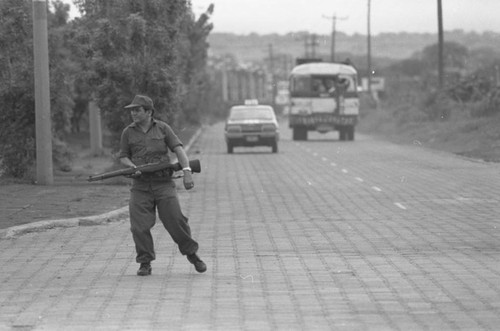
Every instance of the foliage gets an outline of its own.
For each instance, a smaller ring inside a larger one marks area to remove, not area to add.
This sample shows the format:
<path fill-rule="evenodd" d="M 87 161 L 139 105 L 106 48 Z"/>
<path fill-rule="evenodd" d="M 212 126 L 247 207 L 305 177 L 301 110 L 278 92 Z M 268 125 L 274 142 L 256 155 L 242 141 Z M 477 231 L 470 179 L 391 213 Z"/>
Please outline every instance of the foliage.
<path fill-rule="evenodd" d="M 449 119 L 454 109 L 456 109 L 456 103 L 446 93 L 438 91 L 429 91 L 425 96 L 423 103 L 422 112 L 426 115 L 428 120 L 434 121 L 439 120 L 445 120 Z"/>
<path fill-rule="evenodd" d="M 459 43 L 455 42 L 443 42 L 443 48 L 444 66 L 450 68 L 465 68 L 467 62 L 468 56 L 468 49 L 464 46 Z M 438 50 L 439 52 L 438 44 L 434 44 L 424 48 L 422 52 L 422 61 L 430 68 L 437 68 L 438 62 Z"/>
<path fill-rule="evenodd" d="M 451 85 L 447 90 L 447 94 L 454 100 L 458 102 L 464 102 L 477 101 L 482 99 L 488 94 L 491 89 L 491 85 L 490 81 L 480 76 L 475 75 L 471 75 L 462 78 Z"/>
<path fill-rule="evenodd" d="M 410 77 L 418 76 L 422 74 L 425 70 L 425 66 L 422 60 L 414 58 L 408 58 L 410 59 L 405 59 L 397 62 L 389 67 L 387 71 L 390 72 L 399 74 Z"/>
<path fill-rule="evenodd" d="M 21 1 L 8 0 L 0 3 L 0 25 L 1 29 L 0 44 L 4 51 L 0 55 L 0 101 L 2 105 L 0 112 L 0 153 L 2 160 L 2 173 L 7 176 L 20 177 L 29 177 L 35 161 L 36 152 L 35 123 L 33 65 L 33 47 L 31 6 L 32 2 L 27 0 Z M 52 128 L 55 137 L 61 136 L 70 129 L 69 120 L 73 103 L 71 98 L 70 85 L 66 77 L 67 69 L 66 55 L 61 47 L 61 39 L 56 27 L 49 36 L 50 71 L 51 109 Z M 67 153 L 55 153 L 54 160 L 56 167 L 63 163 L 67 163 L 67 159 L 56 157 Z M 56 24 L 61 25 L 66 14 L 64 12 L 59 15 L 47 17 L 51 23 L 53 17 L 60 17 Z M 62 11 L 70 9 L 63 6 L 56 6 Z"/>
<path fill-rule="evenodd" d="M 183 0 L 167 1 L 156 0 L 140 1 L 136 0 L 118 1 L 81 0 L 76 3 L 85 14 L 80 23 L 90 33 L 84 48 L 89 49 L 90 69 L 92 75 L 81 77 L 77 80 L 81 98 L 79 104 L 92 93 L 101 111 L 103 119 L 112 135 L 115 147 L 124 127 L 131 122 L 129 113 L 123 110 L 123 106 L 130 102 L 135 94 L 145 94 L 151 97 L 155 104 L 155 116 L 170 123 L 174 127 L 183 121 L 198 121 L 201 94 L 199 87 L 204 84 L 204 71 L 207 49 L 206 38 L 212 26 L 206 20 L 200 24 L 194 20 L 187 2 Z"/>
<path fill-rule="evenodd" d="M 470 114 L 474 117 L 480 117 L 496 115 L 500 113 L 500 89 L 497 87 L 489 91 L 485 97 L 470 105 Z"/>
<path fill-rule="evenodd" d="M 206 69 L 207 55 L 209 45 L 206 39 L 214 26 L 208 21 L 214 10 L 213 5 L 210 5 L 206 12 L 201 15 L 197 21 L 192 24 L 190 19 L 185 22 L 185 28 L 182 29 L 184 42 L 183 45 L 187 44 L 190 48 L 186 50 L 191 56 L 187 60 L 185 64 L 185 70 L 183 82 L 191 92 L 189 97 L 183 97 L 182 106 L 184 110 L 183 115 L 184 119 L 188 122 L 199 122 L 206 113 L 206 105 L 213 96 L 210 92 L 211 81 Z"/>
<path fill-rule="evenodd" d="M 59 0 L 52 1 L 53 12 L 48 13 L 50 84 L 54 162 L 59 169 L 68 170 L 72 155 L 64 142 L 66 133 L 79 131 L 88 110 L 88 102 L 94 98 L 101 109 L 103 119 L 116 140 L 126 124 L 130 122 L 129 114 L 122 109 L 137 93 L 145 93 L 155 100 L 156 116 L 168 121 L 173 125 L 182 120 L 196 121 L 200 115 L 200 107 L 207 94 L 199 86 L 206 86 L 205 64 L 208 45 L 206 39 L 211 29 L 207 15 L 200 22 L 195 22 L 187 0 L 164 1 L 160 0 L 75 0 L 84 16 L 71 22 L 67 22 L 69 6 Z M 6 176 L 29 177 L 35 162 L 36 153 L 33 67 L 32 0 L 5 0 L 0 3 L 0 45 L 4 49 L 0 56 L 0 119 L 0 173 Z M 187 109 L 184 116 L 180 116 L 183 107 Z"/>
<path fill-rule="evenodd" d="M 25 59 L 32 58 L 31 25 L 31 18 L 27 13 L 31 13 L 29 1 L 8 0 L 0 2 L 0 46 L 3 50 L 0 54 L 0 155 L 2 161 L 2 172 L 6 175 L 18 177 L 25 176 L 27 169 L 34 164 L 35 144 L 35 133 L 34 126 L 35 120 L 33 87 L 33 64 Z"/>
<path fill-rule="evenodd" d="M 500 53 L 490 48 L 478 49 L 470 52 L 467 48 L 455 42 L 446 42 L 444 46 L 445 68 L 446 77 L 445 82 L 445 88 L 440 91 L 436 86 L 437 52 L 437 44 L 426 47 L 418 54 L 412 58 L 400 61 L 387 68 L 387 83 L 390 99 L 386 104 L 398 114 L 407 114 L 401 117 L 406 121 L 438 121 L 449 120 L 453 114 L 462 114 L 475 117 L 487 116 L 500 112 L 500 94 L 493 81 L 498 80 L 498 70 L 500 63 Z M 405 108 L 409 111 L 400 111 Z"/>

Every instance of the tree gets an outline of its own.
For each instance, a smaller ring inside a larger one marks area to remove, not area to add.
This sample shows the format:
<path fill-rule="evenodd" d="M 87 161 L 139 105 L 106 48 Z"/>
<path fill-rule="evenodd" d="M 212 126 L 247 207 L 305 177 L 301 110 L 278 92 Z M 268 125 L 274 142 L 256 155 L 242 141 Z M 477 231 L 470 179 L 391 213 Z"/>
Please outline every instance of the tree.
<path fill-rule="evenodd" d="M 210 46 L 206 40 L 214 26 L 208 21 L 214 10 L 214 6 L 210 5 L 205 13 L 202 14 L 196 22 L 192 24 L 193 20 L 191 17 L 186 24 L 184 31 L 185 44 L 189 44 L 189 49 L 186 50 L 190 55 L 185 63 L 185 69 L 183 81 L 189 92 L 189 97 L 184 97 L 182 103 L 184 112 L 183 113 L 185 120 L 191 122 L 199 122 L 207 105 L 209 94 L 208 90 L 209 86 L 209 78 L 206 70 L 208 47 Z"/>
<path fill-rule="evenodd" d="M 0 2 L 0 46 L 2 50 L 0 57 L 0 143 L 1 173 L 8 176 L 23 177 L 29 168 L 34 165 L 35 153 L 35 120 L 33 86 L 33 62 L 25 60 L 33 57 L 32 41 L 30 1 L 8 0 Z"/>
<path fill-rule="evenodd" d="M 468 50 L 466 47 L 456 42 L 443 42 L 443 50 L 444 68 L 457 68 L 461 69 L 465 68 L 469 55 Z M 424 48 L 422 55 L 422 61 L 426 64 L 431 68 L 437 68 L 439 56 L 438 57 L 439 49 L 439 44 L 435 44 Z"/>
<path fill-rule="evenodd" d="M 392 65 L 388 69 L 388 71 L 410 77 L 420 76 L 424 70 L 424 66 L 421 60 L 413 58 L 408 58 L 410 59 L 405 59 L 398 62 Z"/>
<path fill-rule="evenodd" d="M 155 102 L 156 116 L 175 125 L 181 110 L 182 100 L 181 96 L 188 92 L 191 74 L 188 69 L 191 56 L 191 47 L 189 38 L 185 38 L 189 27 L 194 24 L 186 1 L 180 0 L 165 1 L 161 0 L 135 0 L 119 1 L 83 0 L 78 2 L 79 8 L 85 13 L 81 23 L 90 29 L 89 47 L 91 51 L 92 88 L 103 117 L 116 143 L 123 128 L 130 122 L 129 113 L 123 110 L 123 106 L 129 102 L 136 93 L 148 94 Z"/>

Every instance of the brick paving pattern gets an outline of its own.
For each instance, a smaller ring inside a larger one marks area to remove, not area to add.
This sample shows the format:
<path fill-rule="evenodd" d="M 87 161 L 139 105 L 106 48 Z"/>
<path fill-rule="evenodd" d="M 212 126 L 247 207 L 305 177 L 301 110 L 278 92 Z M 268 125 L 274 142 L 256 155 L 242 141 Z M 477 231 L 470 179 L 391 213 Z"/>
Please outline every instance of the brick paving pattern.
<path fill-rule="evenodd" d="M 389 144 L 358 135 L 356 142 L 339 142 L 334 136 L 311 135 L 308 142 L 293 142 L 285 125 L 278 155 L 270 153 L 270 148 L 238 149 L 231 156 L 225 153 L 222 125 L 207 128 L 192 149 L 200 153 L 191 155 L 202 160 L 202 173 L 195 176 L 196 188 L 190 192 L 179 190 L 182 205 L 201 248 L 200 255 L 208 265 L 207 273 L 198 274 L 177 249 L 159 222 L 154 230 L 157 256 L 151 277 L 137 277 L 134 248 L 126 219 L 104 225 L 61 228 L 0 240 L 0 330 L 306 330 L 496 330 L 500 322 L 500 166 L 472 161 L 414 146 L 406 147 Z"/>

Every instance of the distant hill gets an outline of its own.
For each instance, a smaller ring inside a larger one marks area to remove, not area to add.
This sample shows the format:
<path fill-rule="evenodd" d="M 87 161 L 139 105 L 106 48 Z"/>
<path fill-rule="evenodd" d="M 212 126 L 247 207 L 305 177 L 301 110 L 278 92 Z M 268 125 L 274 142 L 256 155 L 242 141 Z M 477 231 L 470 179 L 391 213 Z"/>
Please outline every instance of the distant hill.
<path fill-rule="evenodd" d="M 273 44 L 273 53 L 277 55 L 281 54 L 288 55 L 292 58 L 300 57 L 305 55 L 305 44 L 307 32 L 301 31 L 284 35 L 272 34 L 261 35 L 257 34 L 239 35 L 228 33 L 213 33 L 209 35 L 210 54 L 216 56 L 227 54 L 232 54 L 241 62 L 260 62 L 269 57 L 269 45 Z M 437 34 L 421 33 L 385 33 L 372 36 L 371 41 L 373 58 L 382 61 L 395 61 L 408 58 L 430 45 L 437 43 L 438 39 Z M 473 32 L 465 32 L 461 30 L 447 31 L 444 36 L 445 41 L 455 41 L 471 49 L 488 48 L 500 53 L 500 33 L 486 32 L 480 34 Z M 367 57 L 367 35 L 356 34 L 348 35 L 339 31 L 336 34 L 336 59 L 342 60 L 346 57 L 357 58 Z M 331 39 L 330 35 L 317 35 L 317 45 L 314 51 L 316 55 L 329 59 L 330 55 Z"/>

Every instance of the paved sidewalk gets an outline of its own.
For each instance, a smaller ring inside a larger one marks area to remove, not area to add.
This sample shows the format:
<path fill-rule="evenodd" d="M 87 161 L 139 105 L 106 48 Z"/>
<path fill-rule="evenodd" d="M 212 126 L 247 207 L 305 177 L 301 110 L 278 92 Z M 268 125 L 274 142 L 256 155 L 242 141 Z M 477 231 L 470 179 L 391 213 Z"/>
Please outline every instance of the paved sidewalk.
<path fill-rule="evenodd" d="M 136 277 L 135 254 L 127 218 L 120 218 L 95 226 L 56 227 L 46 231 L 22 234 L 0 240 L 0 330 L 414 330 L 493 330 L 500 325 L 500 299 L 498 255 L 496 245 L 481 255 L 470 250 L 445 245 L 416 249 L 419 240 L 436 240 L 436 235 L 425 229 L 430 221 L 389 217 L 384 203 L 361 189 L 362 205 L 342 193 L 349 205 L 343 210 L 329 191 L 304 179 L 303 174 L 308 165 L 296 144 L 289 140 L 282 141 L 278 156 L 260 148 L 248 153 L 226 154 L 221 124 L 206 129 L 194 145 L 202 153 L 192 156 L 201 159 L 202 173 L 194 176 L 196 187 L 190 191 L 183 190 L 179 181 L 179 194 L 184 211 L 190 219 L 193 235 L 200 244 L 200 255 L 209 267 L 206 273 L 198 274 L 177 249 L 159 222 L 153 232 L 157 253 L 152 276 Z M 340 171 L 323 173 L 316 180 L 335 181 L 340 193 L 348 192 L 355 184 L 344 179 Z M 446 228 L 454 241 L 464 237 L 466 231 L 474 230 L 472 225 Z M 287 164 L 295 170 L 286 173 L 282 164 Z M 479 239 L 484 235 L 481 230 L 473 233 Z M 490 239 L 498 238 L 498 233 L 492 233 Z"/>

